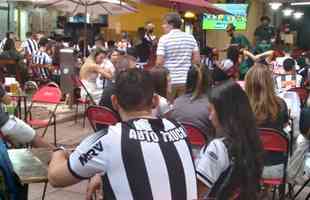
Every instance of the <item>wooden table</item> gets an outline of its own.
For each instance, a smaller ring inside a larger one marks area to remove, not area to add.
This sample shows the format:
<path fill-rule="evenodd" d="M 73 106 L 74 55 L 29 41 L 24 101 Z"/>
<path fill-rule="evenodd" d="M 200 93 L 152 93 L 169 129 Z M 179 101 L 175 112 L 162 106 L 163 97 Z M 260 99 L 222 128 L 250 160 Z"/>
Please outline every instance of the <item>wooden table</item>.
<path fill-rule="evenodd" d="M 50 159 L 52 153 L 50 150 L 42 148 L 37 148 L 39 149 L 12 149 L 8 150 L 8 153 L 15 173 L 16 173 L 20 180 L 22 184 L 39 183 L 44 183 L 48 181 L 47 175 L 47 171 L 48 163 Z"/>

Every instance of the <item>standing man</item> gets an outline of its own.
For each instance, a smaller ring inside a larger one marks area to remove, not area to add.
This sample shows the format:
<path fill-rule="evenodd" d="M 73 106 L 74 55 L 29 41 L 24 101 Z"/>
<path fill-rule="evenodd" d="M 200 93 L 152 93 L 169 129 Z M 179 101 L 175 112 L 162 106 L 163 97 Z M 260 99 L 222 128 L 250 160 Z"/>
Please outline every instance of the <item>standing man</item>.
<path fill-rule="evenodd" d="M 200 64 L 200 54 L 198 46 L 195 38 L 191 35 L 180 30 L 182 24 L 182 20 L 179 14 L 175 13 L 168 13 L 164 18 L 162 26 L 163 29 L 166 34 L 161 37 L 158 44 L 157 51 L 157 56 L 156 65 L 159 66 L 165 67 L 169 70 L 171 78 L 172 89 L 171 100 L 172 100 L 181 95 L 185 92 L 185 85 L 187 77 L 187 73 L 192 63 L 196 64 Z"/>
<path fill-rule="evenodd" d="M 102 182 L 104 193 L 104 199 L 109 200 L 113 199 L 122 200 L 190 200 L 197 199 L 197 184 L 194 167 L 185 129 L 179 123 L 165 119 L 156 118 L 152 117 L 152 108 L 158 105 L 159 101 L 158 96 L 154 94 L 154 84 L 151 76 L 149 72 L 137 69 L 129 69 L 129 70 L 121 72 L 116 76 L 116 81 L 114 89 L 114 95 L 111 97 L 113 106 L 120 114 L 122 121 L 115 125 L 91 135 L 78 146 L 73 153 L 69 154 L 65 149 L 59 148 L 52 156 L 48 171 L 48 179 L 50 184 L 55 187 L 65 187 L 93 177 L 88 188 L 87 196 L 86 200 L 91 200 L 91 195 L 95 190 L 100 188 L 100 182 Z"/>
<path fill-rule="evenodd" d="M 230 41 L 230 45 L 237 45 L 241 48 L 243 48 L 250 49 L 251 45 L 248 39 L 244 35 L 239 33 L 237 34 L 235 33 L 235 29 L 236 29 L 234 25 L 230 23 L 230 24 L 227 25 L 226 30 L 226 31 L 228 35 L 231 39 Z"/>
<path fill-rule="evenodd" d="M 226 28 L 226 31 L 230 38 L 231 38 L 230 43 L 230 45 L 234 46 L 238 46 L 239 48 L 250 49 L 251 49 L 251 45 L 249 41 L 244 35 L 239 33 L 237 35 L 235 32 L 235 26 L 232 24 L 228 24 Z M 249 69 L 253 64 L 253 63 L 250 59 L 246 58 L 247 59 L 243 59 L 239 65 L 239 77 L 242 81 L 244 79 L 245 75 Z"/>
<path fill-rule="evenodd" d="M 27 32 L 26 35 L 27 40 L 23 42 L 22 47 L 24 47 L 25 51 L 26 56 L 27 55 L 31 55 L 35 52 L 38 51 L 39 47 L 38 43 L 37 42 L 37 34 L 35 34 L 31 32 Z"/>
<path fill-rule="evenodd" d="M 147 22 L 145 25 L 144 30 L 145 28 L 145 36 L 144 36 L 146 40 L 154 46 L 156 46 L 157 40 L 156 35 L 154 35 L 154 33 L 155 25 L 151 22 Z"/>
<path fill-rule="evenodd" d="M 32 63 L 40 65 L 37 74 L 41 79 L 45 80 L 49 80 L 51 74 L 50 73 L 50 68 L 53 62 L 52 58 L 47 54 L 47 50 L 48 40 L 47 38 L 41 38 L 39 42 L 39 49 L 32 54 Z"/>
<path fill-rule="evenodd" d="M 275 39 L 275 29 L 274 27 L 270 25 L 270 21 L 271 21 L 269 17 L 268 16 L 264 16 L 260 18 L 261 24 L 261 25 L 257 27 L 254 34 L 255 36 L 256 43 L 257 45 L 263 42 L 267 43 L 268 44 L 272 43 Z"/>

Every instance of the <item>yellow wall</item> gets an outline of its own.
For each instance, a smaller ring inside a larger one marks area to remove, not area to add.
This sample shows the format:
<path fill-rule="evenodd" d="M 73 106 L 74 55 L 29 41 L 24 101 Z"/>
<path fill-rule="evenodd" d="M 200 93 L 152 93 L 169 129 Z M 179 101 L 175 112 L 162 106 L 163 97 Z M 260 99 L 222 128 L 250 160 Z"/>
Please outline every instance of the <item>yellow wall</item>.
<path fill-rule="evenodd" d="M 136 31 L 138 27 L 143 27 L 146 21 L 152 21 L 155 25 L 156 26 L 155 30 L 155 34 L 159 37 L 162 33 L 161 25 L 163 16 L 170 11 L 169 9 L 161 7 L 144 4 L 139 3 L 134 5 L 138 10 L 138 12 L 136 13 L 128 14 L 117 16 L 111 16 L 109 19 L 109 29 L 112 29 L 114 33 L 118 34 L 122 31 L 126 31 L 132 33 Z"/>
<path fill-rule="evenodd" d="M 104 31 L 108 39 L 115 39 L 115 35 L 119 35 L 122 31 L 128 31 L 133 39 L 137 28 L 143 26 L 146 21 L 151 21 L 156 24 L 155 33 L 158 37 L 162 34 L 162 30 L 161 26 L 162 20 L 162 16 L 172 10 L 165 8 L 143 4 L 139 3 L 134 5 L 138 8 L 138 13 L 129 14 L 118 16 L 111 16 L 109 19 L 109 29 Z M 260 18 L 263 13 L 263 1 L 259 0 L 252 0 L 251 6 L 248 15 L 248 21 L 247 30 L 242 32 L 241 33 L 247 36 L 247 37 L 252 43 L 254 31 L 258 24 L 260 24 Z M 224 30 L 220 31 L 216 30 L 217 31 L 207 31 L 207 44 L 213 47 L 222 48 L 226 46 L 229 42 L 229 38 Z"/>

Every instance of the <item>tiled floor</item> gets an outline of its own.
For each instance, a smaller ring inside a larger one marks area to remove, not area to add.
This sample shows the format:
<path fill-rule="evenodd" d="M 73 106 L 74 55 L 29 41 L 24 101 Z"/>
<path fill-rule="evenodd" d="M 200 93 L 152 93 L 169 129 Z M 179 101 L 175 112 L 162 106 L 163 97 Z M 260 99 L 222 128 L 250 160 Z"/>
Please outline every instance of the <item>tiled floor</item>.
<path fill-rule="evenodd" d="M 85 183 L 85 181 L 70 187 L 60 189 L 56 188 L 53 188 L 49 185 L 47 188 L 45 200 L 84 200 L 85 198 L 87 184 L 87 180 Z M 29 200 L 41 200 L 43 191 L 43 184 L 33 184 L 30 186 L 29 193 Z"/>
<path fill-rule="evenodd" d="M 57 131 L 58 143 L 69 145 L 78 143 L 90 133 L 93 131 L 87 123 L 85 128 L 82 127 L 82 119 L 76 125 L 73 121 L 61 124 L 57 127 Z M 85 198 L 86 189 L 87 185 L 87 181 L 85 181 L 70 187 L 64 188 L 54 188 L 48 185 L 45 199 L 48 200 L 84 200 Z M 29 200 L 40 200 L 42 196 L 43 188 L 44 184 L 31 184 L 29 187 Z M 46 136 L 47 141 L 52 141 L 53 137 L 52 136 L 52 127 Z"/>

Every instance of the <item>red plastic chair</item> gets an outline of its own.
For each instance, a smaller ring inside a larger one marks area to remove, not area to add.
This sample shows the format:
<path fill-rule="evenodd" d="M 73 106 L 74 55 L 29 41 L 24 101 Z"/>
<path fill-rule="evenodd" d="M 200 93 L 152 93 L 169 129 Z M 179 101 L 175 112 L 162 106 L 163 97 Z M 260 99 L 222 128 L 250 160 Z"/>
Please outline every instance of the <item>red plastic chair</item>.
<path fill-rule="evenodd" d="M 296 92 L 300 98 L 302 105 L 305 105 L 307 101 L 309 95 L 309 91 L 308 93 L 307 89 L 300 87 L 295 87 L 297 88 L 292 88 L 287 91 L 289 91 Z"/>
<path fill-rule="evenodd" d="M 38 88 L 40 89 L 34 93 L 36 94 L 33 95 L 31 104 L 29 108 L 28 113 L 29 118 L 27 119 L 27 123 L 31 126 L 36 129 L 44 128 L 43 132 L 42 137 L 44 137 L 46 133 L 49 126 L 52 125 L 54 126 L 54 145 L 56 146 L 57 142 L 56 129 L 56 115 L 55 113 L 59 104 L 61 101 L 62 93 L 60 89 L 54 86 L 44 86 L 40 88 Z M 47 120 L 38 119 L 34 119 L 32 116 L 31 109 L 32 111 L 33 105 L 36 103 L 54 105 L 54 107 L 51 111 Z"/>
<path fill-rule="evenodd" d="M 72 75 L 71 78 L 73 82 L 75 88 L 81 88 L 81 87 L 86 91 L 87 95 L 85 99 L 83 98 L 77 98 L 75 101 L 76 108 L 75 115 L 75 123 L 77 123 L 77 119 L 78 113 L 79 105 L 84 105 L 83 123 L 83 127 L 85 127 L 86 115 L 86 111 L 90 104 L 96 105 L 95 101 L 94 100 L 88 91 L 83 83 L 78 76 L 74 75 Z"/>
<path fill-rule="evenodd" d="M 280 132 L 278 130 L 266 128 L 260 128 L 259 130 L 259 134 L 263 147 L 265 151 L 282 153 L 285 155 L 283 161 L 283 177 L 279 178 L 262 179 L 262 183 L 269 185 L 274 187 L 273 195 L 273 199 L 275 199 L 275 197 L 276 189 L 280 186 L 284 187 L 281 191 L 279 190 L 280 199 L 283 199 L 285 195 L 286 174 L 289 152 L 289 140 Z"/>
<path fill-rule="evenodd" d="M 86 112 L 87 117 L 94 131 L 96 131 L 96 124 L 105 125 L 113 125 L 119 122 L 120 120 L 118 115 L 113 111 L 106 107 L 100 106 L 89 106 Z"/>
<path fill-rule="evenodd" d="M 50 82 L 45 85 L 47 86 L 60 88 L 58 84 L 54 82 Z"/>
<path fill-rule="evenodd" d="M 204 133 L 198 128 L 191 124 L 187 123 L 182 123 L 182 124 L 186 130 L 187 131 L 187 135 L 189 139 L 189 142 L 193 145 L 201 146 L 205 145 L 207 140 Z"/>

